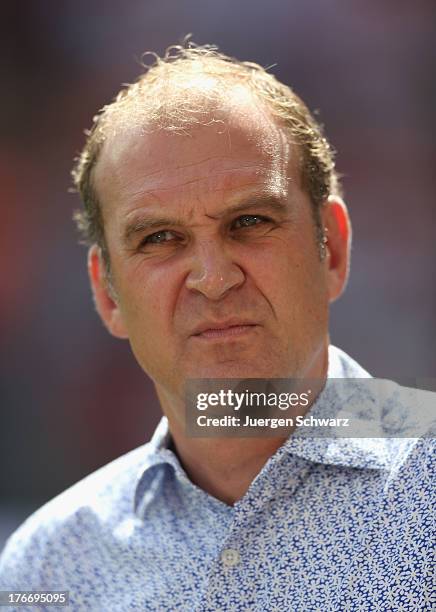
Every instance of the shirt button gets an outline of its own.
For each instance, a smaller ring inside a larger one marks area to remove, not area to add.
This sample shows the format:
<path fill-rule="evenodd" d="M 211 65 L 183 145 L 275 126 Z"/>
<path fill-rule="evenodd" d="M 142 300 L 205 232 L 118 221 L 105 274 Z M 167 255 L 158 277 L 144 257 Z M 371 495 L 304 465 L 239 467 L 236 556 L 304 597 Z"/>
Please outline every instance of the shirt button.
<path fill-rule="evenodd" d="M 224 566 L 231 567 L 237 565 L 240 561 L 240 555 L 238 551 L 236 549 L 228 548 L 229 549 L 224 549 L 221 554 L 221 559 Z"/>

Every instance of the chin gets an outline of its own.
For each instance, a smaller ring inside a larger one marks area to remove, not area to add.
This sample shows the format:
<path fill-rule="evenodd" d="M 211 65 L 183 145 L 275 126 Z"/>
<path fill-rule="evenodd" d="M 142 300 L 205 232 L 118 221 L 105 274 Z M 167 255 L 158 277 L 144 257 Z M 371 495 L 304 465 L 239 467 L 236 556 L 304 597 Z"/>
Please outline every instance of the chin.
<path fill-rule="evenodd" d="M 262 378 L 276 378 L 285 377 L 283 367 L 279 367 L 275 364 L 262 362 L 258 363 L 250 362 L 243 362 L 235 360 L 229 360 L 228 362 L 208 364 L 201 364 L 192 374 L 187 376 L 187 378 L 205 378 L 218 379 L 222 378 L 235 379 Z"/>

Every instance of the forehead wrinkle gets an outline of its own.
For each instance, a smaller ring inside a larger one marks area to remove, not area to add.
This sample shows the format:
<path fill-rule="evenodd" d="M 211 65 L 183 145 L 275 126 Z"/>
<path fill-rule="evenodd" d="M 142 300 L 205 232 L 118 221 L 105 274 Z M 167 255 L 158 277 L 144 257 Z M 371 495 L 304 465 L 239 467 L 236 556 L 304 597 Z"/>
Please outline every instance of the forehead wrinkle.
<path fill-rule="evenodd" d="M 222 155 L 217 155 L 215 156 L 210 156 L 200 161 L 196 161 L 188 164 L 183 164 L 175 166 L 174 170 L 185 169 L 190 167 L 199 166 L 200 166 L 212 160 L 223 160 L 227 158 L 226 156 Z"/>
<path fill-rule="evenodd" d="M 94 183 L 97 187 L 101 180 L 101 168 L 105 166 L 112 171 L 111 175 L 121 191 L 124 191 L 136 199 L 136 195 L 140 195 L 150 190 L 136 189 L 129 194 L 129 189 L 131 185 L 140 182 L 133 178 L 129 180 L 129 175 L 120 171 L 120 167 L 122 167 L 122 161 L 125 156 L 127 148 L 127 154 L 131 154 L 131 149 L 126 146 L 119 151 L 114 148 L 109 147 L 105 141 L 104 146 L 93 172 L 93 177 Z M 201 165 L 210 161 L 225 158 L 221 155 L 211 156 L 198 162 L 176 165 L 173 170 L 181 170 L 198 165 Z M 167 171 L 166 167 L 142 174 L 140 180 L 141 184 L 144 180 L 161 175 Z"/>
<path fill-rule="evenodd" d="M 161 201 L 160 195 L 173 191 L 182 189 L 197 184 L 201 184 L 207 181 L 211 182 L 210 188 L 206 189 L 204 193 L 217 192 L 243 188 L 247 186 L 252 186 L 254 182 L 259 182 L 263 173 L 266 177 L 261 182 L 267 184 L 277 183 L 277 179 L 271 179 L 271 168 L 263 167 L 258 163 L 246 163 L 230 169 L 215 170 L 207 175 L 193 178 L 180 183 L 175 182 L 168 186 L 160 186 L 160 181 L 154 182 L 150 185 L 142 185 L 143 181 L 142 178 L 137 181 L 130 181 L 134 189 L 129 189 L 129 185 L 123 186 L 122 189 L 133 203 L 149 195 Z M 218 179 L 225 175 L 229 179 L 222 184 L 214 184 L 214 179 Z M 244 178 L 249 173 L 253 178 L 247 182 L 241 183 L 240 179 Z M 141 183 L 136 189 L 135 182 Z M 254 172 L 246 172 L 247 170 L 252 171 L 256 169 Z"/>
<path fill-rule="evenodd" d="M 202 165 L 213 160 L 222 160 L 227 158 L 221 155 L 217 155 L 215 156 L 210 156 L 200 161 L 196 161 L 191 163 L 177 165 L 172 168 L 173 171 L 182 170 L 193 167 Z M 161 169 L 155 170 L 147 174 L 145 174 L 141 177 L 141 181 L 144 179 L 148 179 L 149 177 L 157 175 L 162 174 L 168 171 L 168 168 Z M 240 167 L 250 167 L 256 164 L 241 164 Z M 221 172 L 225 173 L 225 169 Z"/>
<path fill-rule="evenodd" d="M 225 132 L 229 137 L 234 117 L 238 119 L 237 129 L 242 129 L 250 142 L 276 165 L 283 153 L 288 159 L 288 144 L 283 137 L 283 130 L 259 101 L 255 99 L 251 101 L 255 111 L 261 114 L 263 121 L 255 121 L 251 118 L 236 105 L 232 104 L 230 108 L 223 111 L 227 116 L 227 121 L 223 122 L 226 128 Z M 128 142 L 121 147 L 117 146 L 119 142 L 118 137 L 112 144 L 115 146 L 108 147 L 106 142 L 99 161 L 103 158 L 108 165 L 113 167 L 114 174 L 122 182 L 119 169 L 125 155 L 131 156 L 135 149 L 141 148 L 141 143 L 149 136 L 154 137 L 158 132 L 171 138 L 190 138 L 195 146 L 196 132 L 188 132 L 183 135 L 165 132 L 164 130 L 153 130 L 150 134 L 138 133 L 138 129 L 132 128 L 123 132 L 125 136 L 130 132 Z M 202 160 L 184 164 L 175 159 L 174 171 L 181 170 L 196 166 L 200 167 L 204 164 L 214 160 L 226 159 L 227 155 L 209 155 Z M 157 169 L 143 175 L 143 179 L 164 173 L 166 169 Z M 230 155 L 233 151 L 231 139 L 228 143 L 228 151 Z M 218 132 L 214 136 L 223 136 L 223 132 Z M 200 126 L 195 125 L 194 131 Z M 135 144 L 132 149 L 132 139 Z M 203 124 L 203 128 L 208 126 Z"/>
<path fill-rule="evenodd" d="M 149 134 L 139 133 L 137 129 L 133 128 L 128 130 L 124 130 L 122 135 L 128 138 L 127 144 L 123 146 L 119 146 L 120 139 L 113 136 L 104 142 L 103 147 L 96 165 L 95 172 L 101 164 L 109 166 L 113 171 L 114 175 L 120 176 L 118 170 L 123 161 L 125 155 L 129 156 L 142 145 L 138 144 L 149 136 L 153 137 L 158 133 L 169 138 L 190 138 L 195 145 L 196 135 L 188 132 L 181 135 L 167 132 L 161 129 L 154 131 Z M 178 165 L 172 166 L 174 170 L 184 169 L 196 166 L 200 166 L 214 160 L 221 160 L 225 159 L 229 156 L 220 154 L 218 155 L 210 155 L 202 160 L 184 164 L 175 162 Z M 144 175 L 144 179 L 165 172 L 165 169 L 157 169 Z M 265 141 L 265 135 L 259 137 L 255 140 L 261 141 Z M 216 133 L 215 135 L 224 137 L 224 133 Z M 132 140 L 137 143 L 132 148 Z M 228 148 L 230 153 L 232 149 L 230 143 Z M 258 142 L 255 146 L 260 146 Z M 207 125 L 202 126 L 207 128 Z"/>
<path fill-rule="evenodd" d="M 279 181 L 271 182 L 267 176 L 264 181 L 254 183 L 250 181 L 234 186 L 216 186 L 203 194 L 205 197 L 209 193 L 222 194 L 223 201 L 227 199 L 230 206 L 235 202 L 241 199 L 274 197 L 278 199 L 285 199 L 287 196 L 287 191 Z M 160 209 L 167 209 L 166 203 L 172 201 L 164 199 L 167 192 L 175 191 L 173 187 L 156 190 L 139 191 L 132 200 L 134 202 L 141 200 L 140 205 L 129 212 L 126 218 L 130 217 L 138 210 L 142 209 L 147 203 L 143 196 L 151 196 Z M 201 204 L 201 197 L 197 194 L 195 198 L 199 205 L 192 204 L 192 199 L 180 203 L 180 207 L 184 214 L 188 220 L 192 219 Z M 201 181 L 196 179 L 183 184 L 182 186 Z M 200 180 L 207 180 L 206 177 Z M 184 212 L 189 208 L 189 212 Z"/>

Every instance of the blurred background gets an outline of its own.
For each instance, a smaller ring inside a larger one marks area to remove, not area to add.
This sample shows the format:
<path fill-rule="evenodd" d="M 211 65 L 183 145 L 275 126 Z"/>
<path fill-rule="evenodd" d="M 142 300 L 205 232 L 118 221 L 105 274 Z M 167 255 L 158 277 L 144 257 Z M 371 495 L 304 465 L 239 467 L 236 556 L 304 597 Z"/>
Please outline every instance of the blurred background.
<path fill-rule="evenodd" d="M 153 388 L 131 355 L 128 344 L 109 337 L 94 312 L 86 272 L 84 247 L 79 245 L 71 216 L 79 203 L 76 195 L 69 193 L 71 163 L 85 142 L 83 133 L 96 111 L 116 94 L 121 83 L 132 81 L 140 71 L 139 59 L 143 51 L 162 52 L 190 32 L 197 44 L 216 43 L 226 53 L 267 66 L 276 64 L 272 71 L 297 91 L 320 118 L 338 154 L 337 158 L 354 224 L 354 242 L 351 279 L 346 294 L 332 309 L 332 339 L 375 375 L 385 377 L 436 377 L 436 244 L 435 169 L 436 143 L 433 118 L 436 106 L 434 6 L 433 0 L 356 0 L 348 3 L 343 0 L 144 0 L 116 1 L 76 0 L 72 2 L 2 2 L 0 186 L 1 195 L 0 258 L 1 415 L 0 420 L 0 549 L 7 535 L 34 509 L 91 471 L 148 440 L 160 416 Z"/>

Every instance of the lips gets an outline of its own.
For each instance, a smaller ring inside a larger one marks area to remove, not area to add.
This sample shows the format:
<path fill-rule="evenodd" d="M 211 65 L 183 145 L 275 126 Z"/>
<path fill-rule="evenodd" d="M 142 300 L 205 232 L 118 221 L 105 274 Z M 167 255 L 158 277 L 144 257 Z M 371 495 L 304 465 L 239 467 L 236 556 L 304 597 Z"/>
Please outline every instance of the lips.
<path fill-rule="evenodd" d="M 251 320 L 232 319 L 230 320 L 208 322 L 204 322 L 195 328 L 192 334 L 193 336 L 204 337 L 219 337 L 229 335 L 229 336 L 236 335 L 249 331 L 249 329 L 259 325 Z"/>

